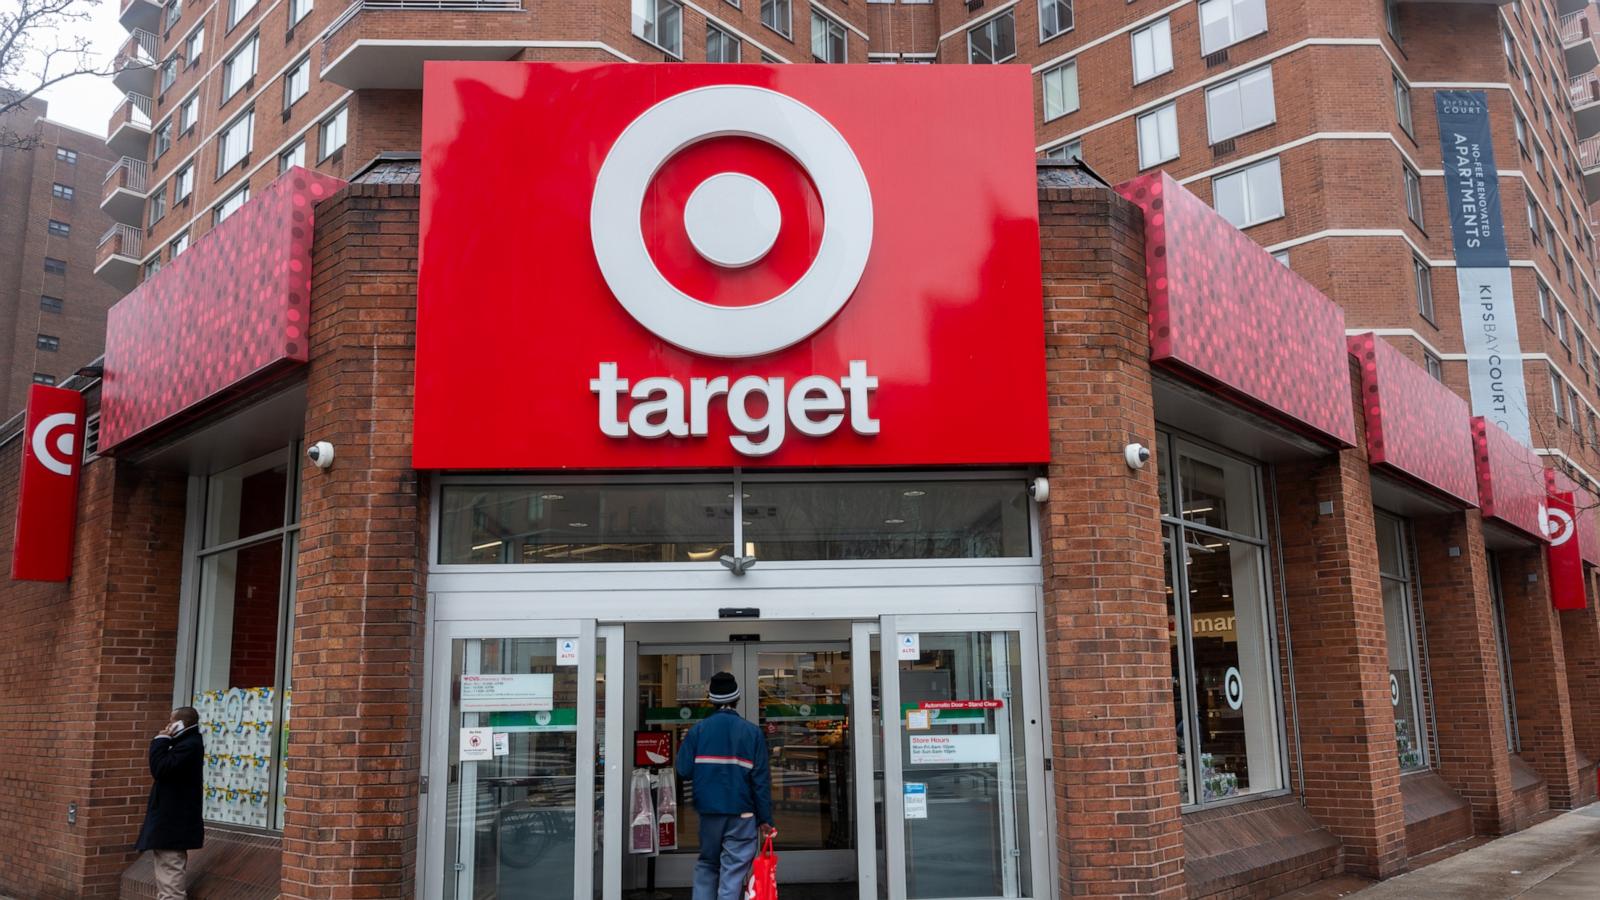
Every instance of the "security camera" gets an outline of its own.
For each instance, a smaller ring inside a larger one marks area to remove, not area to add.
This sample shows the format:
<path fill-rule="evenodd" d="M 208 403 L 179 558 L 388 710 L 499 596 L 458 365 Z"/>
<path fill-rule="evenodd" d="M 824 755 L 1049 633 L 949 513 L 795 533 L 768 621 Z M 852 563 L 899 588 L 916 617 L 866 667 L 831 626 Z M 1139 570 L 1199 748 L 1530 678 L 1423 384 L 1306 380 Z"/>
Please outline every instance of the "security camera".
<path fill-rule="evenodd" d="M 1151 457 L 1151 450 L 1140 443 L 1130 443 L 1124 447 L 1124 459 L 1129 468 L 1135 470 L 1141 470 Z"/>
<path fill-rule="evenodd" d="M 327 441 L 319 441 L 314 443 L 307 448 L 307 456 L 311 463 L 321 469 L 328 469 L 333 463 L 335 456 L 335 447 Z"/>
<path fill-rule="evenodd" d="M 1050 487 L 1048 479 L 1043 477 L 1035 477 L 1031 481 L 1028 487 L 1028 491 L 1029 495 L 1035 502 L 1042 503 L 1048 500 L 1050 492 Z"/>

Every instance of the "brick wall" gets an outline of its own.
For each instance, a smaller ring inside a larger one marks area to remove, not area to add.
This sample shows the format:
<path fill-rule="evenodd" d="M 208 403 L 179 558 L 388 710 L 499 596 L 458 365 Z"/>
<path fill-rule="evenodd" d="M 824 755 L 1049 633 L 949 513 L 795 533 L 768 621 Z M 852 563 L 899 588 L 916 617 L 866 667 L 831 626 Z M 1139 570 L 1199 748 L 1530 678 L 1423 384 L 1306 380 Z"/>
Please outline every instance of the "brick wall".
<path fill-rule="evenodd" d="M 1041 513 L 1045 590 L 1044 620 L 1057 810 L 1057 837 L 1064 892 L 1077 896 L 1183 896 L 1182 835 L 1178 811 L 1178 777 L 1155 467 L 1132 472 L 1123 461 L 1122 446 L 1131 441 L 1154 444 L 1154 416 L 1148 364 L 1142 223 L 1136 208 L 1105 189 L 1047 189 L 1039 194 L 1052 444 L 1051 497 Z"/>
<path fill-rule="evenodd" d="M 282 896 L 300 898 L 404 897 L 413 891 L 418 831 L 423 662 L 425 512 L 421 485 L 410 459 L 419 190 L 415 185 L 353 185 L 320 206 L 317 218 L 306 439 L 331 441 L 339 453 L 332 469 L 305 467 L 292 677 L 295 695 L 283 844 Z"/>
<path fill-rule="evenodd" d="M 1565 664 L 1559 616 L 1551 605 L 1545 551 L 1541 548 L 1499 554 L 1519 732 L 1523 757 L 1543 779 L 1552 809 L 1570 809 L 1579 790 L 1570 701 L 1564 671 Z"/>

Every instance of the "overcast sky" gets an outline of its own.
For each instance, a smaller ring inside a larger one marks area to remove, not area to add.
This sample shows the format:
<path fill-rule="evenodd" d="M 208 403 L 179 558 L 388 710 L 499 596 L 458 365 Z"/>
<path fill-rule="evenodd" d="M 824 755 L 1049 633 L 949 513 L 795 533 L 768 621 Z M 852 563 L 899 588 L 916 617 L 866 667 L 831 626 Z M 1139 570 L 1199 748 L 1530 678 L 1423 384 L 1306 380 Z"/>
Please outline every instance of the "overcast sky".
<path fill-rule="evenodd" d="M 105 135 L 108 121 L 121 96 L 108 77 L 98 78 L 85 76 L 67 80 L 56 85 L 42 95 L 49 103 L 48 118 L 100 135 Z M 118 0 L 80 0 L 91 9 L 91 21 L 80 23 L 72 35 L 85 35 L 91 39 L 98 62 L 106 66 L 129 35 L 118 22 Z M 0 0 L 0 8 L 9 12 L 18 8 L 18 0 Z"/>

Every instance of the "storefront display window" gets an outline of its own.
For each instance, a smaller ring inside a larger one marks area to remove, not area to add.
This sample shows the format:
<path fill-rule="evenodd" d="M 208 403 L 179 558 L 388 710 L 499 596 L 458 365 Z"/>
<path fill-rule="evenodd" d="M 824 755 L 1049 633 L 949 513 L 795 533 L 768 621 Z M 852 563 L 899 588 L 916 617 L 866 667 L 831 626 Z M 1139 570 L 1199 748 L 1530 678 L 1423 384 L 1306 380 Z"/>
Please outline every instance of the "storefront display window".
<path fill-rule="evenodd" d="M 1404 520 L 1380 513 L 1376 517 L 1379 565 L 1388 653 L 1388 693 L 1394 710 L 1397 754 L 1402 772 L 1427 768 L 1427 729 L 1421 699 L 1416 633 L 1413 629 L 1408 531 Z"/>
<path fill-rule="evenodd" d="M 1177 747 L 1179 754 L 1181 800 L 1186 805 L 1201 805 L 1283 787 L 1282 726 L 1265 570 L 1266 552 L 1257 466 L 1248 462 L 1172 436 L 1161 436 L 1156 454 L 1160 472 Z"/>
<path fill-rule="evenodd" d="M 525 484 L 448 483 L 442 488 L 439 562 L 446 564 L 500 564 L 714 562 L 726 554 L 775 561 L 904 560 L 1026 558 L 1034 551 L 1024 478 L 1015 478 L 883 481 L 778 481 L 743 477 L 697 483 Z"/>
<path fill-rule="evenodd" d="M 1489 555 L 1491 597 L 1494 607 L 1497 645 L 1501 679 L 1502 703 L 1509 750 L 1513 753 L 1520 752 L 1521 747 L 1517 721 L 1505 607 L 1498 557 L 1492 551 Z"/>
<path fill-rule="evenodd" d="M 209 821 L 269 829 L 282 828 L 289 716 L 288 653 L 297 531 L 297 448 L 292 447 L 206 478 L 200 545 L 195 561 L 198 591 L 193 639 L 192 704 L 200 714 L 206 749 L 203 812 Z"/>

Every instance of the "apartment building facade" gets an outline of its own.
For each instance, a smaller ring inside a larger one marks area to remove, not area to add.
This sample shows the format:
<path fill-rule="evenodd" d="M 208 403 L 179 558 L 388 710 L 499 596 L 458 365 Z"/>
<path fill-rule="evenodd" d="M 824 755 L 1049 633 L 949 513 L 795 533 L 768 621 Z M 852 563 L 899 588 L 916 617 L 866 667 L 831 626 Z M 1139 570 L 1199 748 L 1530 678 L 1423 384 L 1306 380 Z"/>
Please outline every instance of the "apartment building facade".
<path fill-rule="evenodd" d="M 56 384 L 99 355 L 103 347 L 106 312 L 122 293 L 94 275 L 96 245 L 111 223 L 96 206 L 97 179 L 110 160 L 104 140 L 47 118 L 47 103 L 30 99 L 0 122 L 0 197 L 4 197 L 4 216 L 0 216 L 0 378 L 0 400 L 6 410 L 21 410 L 30 384 Z"/>

